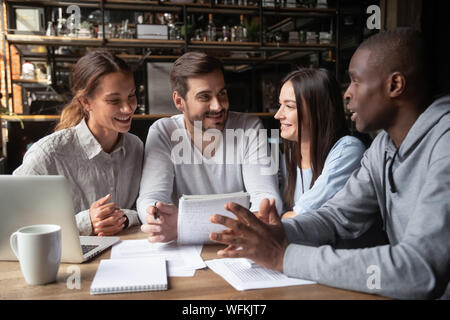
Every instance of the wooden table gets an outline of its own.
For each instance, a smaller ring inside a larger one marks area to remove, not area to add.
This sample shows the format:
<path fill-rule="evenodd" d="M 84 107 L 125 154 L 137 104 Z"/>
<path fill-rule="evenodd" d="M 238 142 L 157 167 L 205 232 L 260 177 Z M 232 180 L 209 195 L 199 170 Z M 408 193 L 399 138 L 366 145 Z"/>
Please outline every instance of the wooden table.
<path fill-rule="evenodd" d="M 219 300 L 231 299 L 236 300 L 286 300 L 309 299 L 349 299 L 353 300 L 370 299 L 386 299 L 379 296 L 338 289 L 318 284 L 276 288 L 241 291 L 236 290 L 221 277 L 208 268 L 197 270 L 194 277 L 169 277 L 169 290 L 166 291 L 100 295 L 90 295 L 90 286 L 95 274 L 100 260 L 109 259 L 111 250 L 109 249 L 91 261 L 81 264 L 61 264 L 59 270 L 56 283 L 39 286 L 27 285 L 21 273 L 19 262 L 0 261 L 0 299 L 62 299 L 66 300 L 79 299 L 135 299 L 139 300 L 148 299 Z M 208 260 L 217 258 L 216 252 L 224 246 L 218 245 L 205 245 L 202 252 L 202 259 Z M 119 236 L 124 240 L 145 238 L 145 234 L 141 233 L 138 226 L 124 231 Z M 80 289 L 68 289 L 67 280 L 78 266 L 81 276 Z"/>

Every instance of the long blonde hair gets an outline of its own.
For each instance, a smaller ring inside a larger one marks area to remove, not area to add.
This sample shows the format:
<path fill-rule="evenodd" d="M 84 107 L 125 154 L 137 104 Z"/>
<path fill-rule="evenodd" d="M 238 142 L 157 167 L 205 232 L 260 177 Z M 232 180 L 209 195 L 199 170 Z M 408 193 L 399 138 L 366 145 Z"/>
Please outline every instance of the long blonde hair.
<path fill-rule="evenodd" d="M 72 76 L 72 92 L 73 96 L 72 100 L 63 110 L 60 119 L 54 130 L 57 131 L 75 126 L 83 119 L 88 117 L 88 113 L 84 108 L 80 101 L 81 97 L 91 97 L 97 88 L 102 77 L 110 73 L 119 72 L 131 72 L 130 68 L 124 61 L 108 51 L 104 50 L 95 50 L 88 53 L 78 60 L 73 69 Z"/>

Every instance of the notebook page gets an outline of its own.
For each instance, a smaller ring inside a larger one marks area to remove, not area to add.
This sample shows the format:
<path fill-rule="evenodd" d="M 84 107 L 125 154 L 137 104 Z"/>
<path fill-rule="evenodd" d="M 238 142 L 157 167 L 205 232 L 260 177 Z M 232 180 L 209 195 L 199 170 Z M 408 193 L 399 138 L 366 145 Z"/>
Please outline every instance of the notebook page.
<path fill-rule="evenodd" d="M 240 192 L 231 193 L 223 194 L 216 194 L 196 195 L 184 195 L 182 196 L 184 200 L 202 200 L 223 199 L 231 199 L 244 197 L 248 195 L 248 194 L 249 193 L 240 191 Z M 230 201 L 232 200 L 227 200 Z"/>
<path fill-rule="evenodd" d="M 217 259 L 206 261 L 207 266 L 226 280 L 231 285 L 236 289 L 241 291 L 243 290 L 267 288 L 288 286 L 309 284 L 313 284 L 314 282 L 306 280 L 291 278 L 280 272 L 268 269 L 256 264 L 250 265 L 246 259 L 236 258 L 226 258 L 222 259 Z"/>
<path fill-rule="evenodd" d="M 102 294 L 128 292 L 163 290 L 167 290 L 167 280 L 166 261 L 162 258 L 140 259 L 101 260 L 90 289 L 92 294 Z"/>
<path fill-rule="evenodd" d="M 179 202 L 178 225 L 178 243 L 185 244 L 197 244 L 212 243 L 209 238 L 210 232 L 217 232 L 226 228 L 221 225 L 210 223 L 210 216 L 214 214 L 219 214 L 233 218 L 235 218 L 235 215 L 224 208 L 225 204 L 229 202 L 235 202 L 249 209 L 250 197 L 247 193 L 240 197 L 229 197 L 217 199 L 197 200 L 184 200 L 182 196 Z"/>

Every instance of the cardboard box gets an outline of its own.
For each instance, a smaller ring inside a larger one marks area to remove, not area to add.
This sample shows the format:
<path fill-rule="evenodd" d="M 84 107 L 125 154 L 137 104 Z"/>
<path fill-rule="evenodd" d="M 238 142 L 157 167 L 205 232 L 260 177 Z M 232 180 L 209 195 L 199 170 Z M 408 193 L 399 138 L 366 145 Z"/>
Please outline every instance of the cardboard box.
<path fill-rule="evenodd" d="M 136 25 L 137 37 L 139 39 L 162 39 L 167 40 L 168 38 L 168 26 L 166 25 L 158 25 L 142 24 L 138 24 Z"/>

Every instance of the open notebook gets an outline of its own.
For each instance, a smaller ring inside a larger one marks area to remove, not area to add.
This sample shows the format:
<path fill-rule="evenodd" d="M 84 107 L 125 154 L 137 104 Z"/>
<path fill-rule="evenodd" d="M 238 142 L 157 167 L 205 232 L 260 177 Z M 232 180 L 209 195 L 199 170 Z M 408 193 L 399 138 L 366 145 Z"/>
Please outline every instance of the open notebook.
<path fill-rule="evenodd" d="M 301 279 L 291 278 L 280 272 L 265 268 L 245 258 L 223 258 L 206 261 L 208 267 L 223 278 L 237 290 L 241 291 L 244 290 L 291 286 L 309 284 L 313 284 L 316 282 Z"/>
<path fill-rule="evenodd" d="M 235 215 L 224 208 L 225 204 L 229 202 L 235 202 L 246 208 L 250 208 L 250 195 L 246 192 L 234 192 L 236 193 L 203 195 L 184 195 L 179 199 L 178 222 L 178 243 L 183 244 L 199 244 L 212 243 L 208 236 L 212 232 L 218 232 L 226 228 L 224 226 L 216 224 L 210 222 L 210 217 L 214 214 L 219 214 L 230 217 L 235 218 Z"/>
<path fill-rule="evenodd" d="M 166 262 L 165 258 L 157 257 L 151 258 L 141 258 L 101 260 L 90 289 L 90 294 L 103 294 L 133 292 L 168 290 Z"/>

